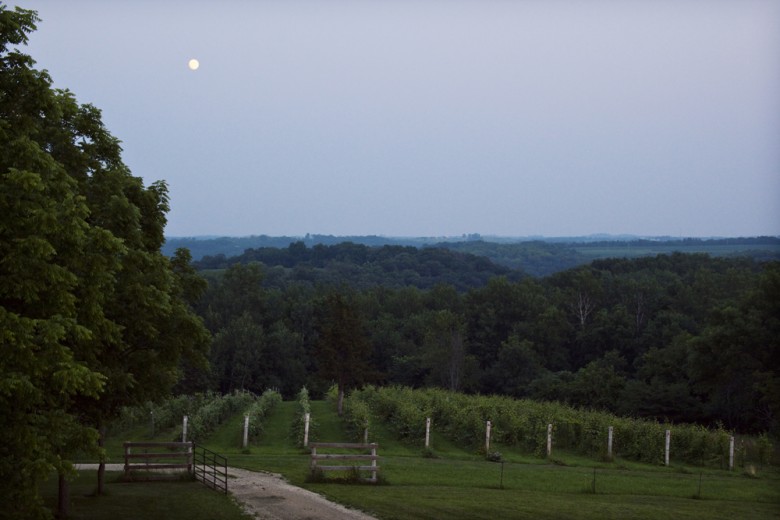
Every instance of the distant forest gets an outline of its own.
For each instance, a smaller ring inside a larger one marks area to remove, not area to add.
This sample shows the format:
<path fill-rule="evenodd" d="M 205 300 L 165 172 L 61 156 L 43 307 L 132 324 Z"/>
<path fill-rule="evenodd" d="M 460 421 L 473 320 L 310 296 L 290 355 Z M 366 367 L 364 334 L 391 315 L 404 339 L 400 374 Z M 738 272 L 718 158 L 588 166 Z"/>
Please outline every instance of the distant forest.
<path fill-rule="evenodd" d="M 274 386 L 290 397 L 304 384 L 320 396 L 334 380 L 333 355 L 361 361 L 351 372 L 351 386 L 367 383 L 441 387 L 460 391 L 562 401 L 572 405 L 673 422 L 695 422 L 751 432 L 777 431 L 780 408 L 780 275 L 776 237 L 727 241 L 546 243 L 497 244 L 468 240 L 440 247 L 343 243 L 308 246 L 300 240 L 283 247 L 253 247 L 236 256 L 210 255 L 194 263 L 198 273 L 209 281 L 204 294 L 190 301 L 213 335 L 209 374 L 187 366 L 178 391 L 249 389 L 258 392 Z M 671 252 L 649 256 L 651 248 L 682 248 L 711 248 L 713 254 Z M 506 267 L 515 249 L 526 255 L 522 269 Z M 635 258 L 589 258 L 617 251 L 625 257 L 630 249 Z M 528 259 L 534 250 L 539 258 L 535 264 Z M 507 255 L 503 262 L 496 261 L 499 253 Z"/>
<path fill-rule="evenodd" d="M 595 259 L 652 257 L 659 254 L 684 253 L 704 253 L 720 257 L 750 257 L 760 261 L 780 260 L 780 237 L 721 238 L 713 239 L 686 238 L 682 239 L 650 239 L 631 237 L 609 237 L 601 236 L 550 238 L 530 240 L 495 237 L 482 238 L 478 233 L 455 238 L 389 238 L 377 236 L 355 236 L 307 235 L 303 237 L 269 236 L 194 238 L 167 238 L 162 252 L 171 257 L 179 247 L 187 247 L 201 268 L 223 268 L 237 261 L 246 261 L 249 256 L 268 265 L 290 265 L 274 263 L 284 254 L 275 254 L 274 250 L 294 249 L 293 255 L 300 251 L 300 244 L 310 249 L 320 246 L 337 246 L 348 243 L 375 248 L 394 245 L 400 248 L 385 250 L 385 257 L 395 251 L 400 255 L 405 251 L 402 247 L 445 249 L 487 258 L 495 265 L 536 277 L 541 277 L 589 263 Z"/>

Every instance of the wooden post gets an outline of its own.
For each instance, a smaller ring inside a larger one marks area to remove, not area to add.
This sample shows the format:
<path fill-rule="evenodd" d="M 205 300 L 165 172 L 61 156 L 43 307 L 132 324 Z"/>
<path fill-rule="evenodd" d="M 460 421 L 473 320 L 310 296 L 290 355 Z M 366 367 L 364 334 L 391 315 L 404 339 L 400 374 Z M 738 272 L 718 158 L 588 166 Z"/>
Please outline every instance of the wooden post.
<path fill-rule="evenodd" d="M 552 448 L 552 429 L 553 425 L 552 424 L 548 424 L 547 429 L 547 454 L 548 458 L 551 454 Z"/>
<path fill-rule="evenodd" d="M 730 436 L 729 441 L 729 471 L 733 470 L 734 464 L 734 453 L 735 441 L 734 436 Z"/>
<path fill-rule="evenodd" d="M 188 416 L 184 414 L 183 419 L 182 438 L 182 442 L 186 442 L 187 440 L 187 436 Z"/>
<path fill-rule="evenodd" d="M 431 418 L 429 417 L 427 418 L 426 419 L 426 427 L 425 444 L 425 448 L 428 449 L 430 448 L 430 434 Z"/>
<path fill-rule="evenodd" d="M 490 450 L 490 445 L 491 425 L 491 421 L 488 420 L 486 423 L 486 438 L 485 442 L 486 450 L 486 455 L 489 454 Z"/>
<path fill-rule="evenodd" d="M 371 480 L 373 483 L 377 483 L 377 463 L 376 456 L 377 448 L 376 444 L 371 444 L 371 453 L 372 457 L 371 464 L 372 469 L 371 471 L 372 475 Z"/>
<path fill-rule="evenodd" d="M 609 425 L 608 432 L 608 458 L 612 460 L 613 452 L 613 427 Z"/>
<path fill-rule="evenodd" d="M 304 437 L 303 446 L 306 447 L 308 446 L 309 431 L 310 421 L 310 413 L 306 413 L 304 417 L 304 423 L 305 421 L 304 430 Z"/>
<path fill-rule="evenodd" d="M 249 415 L 245 415 L 244 427 L 243 434 L 243 448 L 246 449 L 248 445 L 248 441 L 249 419 Z"/>
<path fill-rule="evenodd" d="M 191 474 L 192 473 L 194 473 L 194 456 L 193 443 L 189 443 L 189 445 L 187 448 L 187 472 Z"/>
<path fill-rule="evenodd" d="M 155 428 L 154 415 L 153 411 L 150 411 L 151 432 L 151 436 L 154 437 L 155 433 Z"/>
<path fill-rule="evenodd" d="M 665 458 L 664 458 L 666 467 L 667 466 L 669 466 L 670 452 L 670 443 L 671 431 L 667 429 L 665 432 Z"/>

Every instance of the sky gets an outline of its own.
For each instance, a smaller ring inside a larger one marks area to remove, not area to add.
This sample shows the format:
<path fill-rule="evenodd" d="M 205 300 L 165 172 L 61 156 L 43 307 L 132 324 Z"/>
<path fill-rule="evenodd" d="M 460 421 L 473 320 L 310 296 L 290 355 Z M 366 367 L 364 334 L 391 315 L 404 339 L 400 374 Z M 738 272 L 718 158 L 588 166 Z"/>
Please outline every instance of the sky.
<path fill-rule="evenodd" d="M 55 87 L 72 90 L 78 101 L 101 108 L 104 125 L 122 142 L 124 163 L 147 183 L 166 180 L 172 201 L 167 236 L 219 236 L 327 234 L 440 237 L 474 233 L 502 236 L 575 236 L 601 233 L 691 237 L 780 235 L 780 3 L 775 0 L 117 0 L 20 0 L 6 4 L 37 10 L 41 19 L 25 50 L 52 76 Z M 192 57 L 201 62 L 197 71 L 187 68 Z"/>

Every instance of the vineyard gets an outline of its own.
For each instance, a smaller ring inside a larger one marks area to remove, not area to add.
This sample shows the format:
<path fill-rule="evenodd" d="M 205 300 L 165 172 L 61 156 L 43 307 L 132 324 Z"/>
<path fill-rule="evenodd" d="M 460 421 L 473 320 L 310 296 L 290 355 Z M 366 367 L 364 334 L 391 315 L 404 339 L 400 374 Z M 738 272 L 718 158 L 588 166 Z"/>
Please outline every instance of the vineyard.
<path fill-rule="evenodd" d="M 730 442 L 735 437 L 734 456 L 738 466 L 751 462 L 762 466 L 770 464 L 773 453 L 772 443 L 766 435 L 749 438 L 738 437 L 723 429 L 711 429 L 689 424 L 666 424 L 654 421 L 626 418 L 603 412 L 576 409 L 559 403 L 534 401 L 497 396 L 474 396 L 434 388 L 424 389 L 370 386 L 352 392 L 345 400 L 341 422 L 347 439 L 337 440 L 362 441 L 375 425 L 381 424 L 404 445 L 414 448 L 435 450 L 436 446 L 424 446 L 427 425 L 463 451 L 488 456 L 486 441 L 493 447 L 542 458 L 549 457 L 548 424 L 553 450 L 585 456 L 596 462 L 608 462 L 618 459 L 657 465 L 665 462 L 665 432 L 670 431 L 670 448 L 674 461 L 695 466 L 728 469 Z M 183 416 L 188 418 L 187 439 L 206 442 L 215 430 L 236 415 L 248 417 L 248 438 L 255 443 L 262 437 L 266 418 L 283 400 L 276 390 L 268 390 L 259 396 L 245 391 L 222 395 L 211 393 L 177 397 L 155 406 L 150 405 L 126 409 L 114 426 L 114 431 L 125 431 L 149 421 L 149 430 L 152 436 L 164 435 L 166 440 L 182 440 Z M 308 391 L 304 386 L 297 395 L 293 416 L 289 423 L 287 437 L 299 448 L 304 448 L 309 441 L 319 440 L 319 420 L 312 410 Z M 486 440 L 486 425 L 490 421 L 490 435 Z M 609 431 L 613 439 L 608 449 Z M 335 388 L 329 397 L 335 401 Z"/>
<path fill-rule="evenodd" d="M 552 425 L 552 438 L 556 448 L 603 460 L 614 457 L 652 464 L 663 464 L 665 432 L 671 431 L 671 447 L 675 460 L 693 465 L 727 467 L 731 434 L 723 429 L 711 430 L 700 426 L 663 424 L 653 421 L 623 418 L 604 412 L 578 410 L 561 404 L 521 400 L 498 396 L 471 396 L 433 388 L 415 390 L 401 387 L 367 388 L 351 393 L 346 410 L 346 421 L 357 431 L 367 427 L 372 416 L 390 425 L 399 438 L 420 444 L 424 438 L 427 418 L 451 440 L 462 447 L 478 449 L 484 445 L 487 420 L 491 422 L 491 436 L 495 444 L 518 449 L 542 457 L 546 455 L 548 425 Z M 765 435 L 754 442 L 741 441 L 736 450 L 743 460 L 749 450 L 752 458 L 763 464 L 769 463 L 771 444 Z M 607 455 L 608 435 L 611 426 L 614 437 L 613 454 Z"/>
<path fill-rule="evenodd" d="M 560 405 L 494 396 L 466 395 L 442 390 L 370 386 L 346 396 L 343 417 L 336 416 L 335 388 L 324 402 L 311 400 L 307 388 L 302 388 L 293 400 L 284 402 L 278 392 L 270 390 L 258 395 L 243 391 L 225 395 L 205 394 L 174 398 L 159 405 L 126 409 L 113 428 L 114 438 L 181 440 L 183 415 L 188 415 L 191 439 L 227 456 L 231 466 L 281 473 L 292 483 L 318 492 L 344 504 L 368 511 L 381 519 L 517 517 L 518 508 L 531 508 L 543 517 L 603 518 L 612 508 L 619 517 L 662 518 L 677 515 L 690 518 L 772 518 L 780 506 L 778 469 L 770 464 L 773 444 L 765 437 L 747 439 L 737 436 L 735 468 L 728 470 L 728 447 L 732 433 L 722 429 L 710 430 L 696 426 L 629 419 Z M 345 486 L 310 479 L 308 442 L 364 442 L 366 438 L 379 444 L 381 486 Z M 664 465 L 665 431 L 671 431 L 671 465 Z M 241 446 L 241 432 L 249 415 L 249 447 Z M 611 426 L 614 435 L 613 456 L 607 457 L 607 432 Z M 551 423 L 552 455 L 547 453 L 547 432 Z M 492 425 L 489 450 L 486 446 L 486 422 Z M 426 449 L 426 433 L 430 433 L 431 445 Z"/>

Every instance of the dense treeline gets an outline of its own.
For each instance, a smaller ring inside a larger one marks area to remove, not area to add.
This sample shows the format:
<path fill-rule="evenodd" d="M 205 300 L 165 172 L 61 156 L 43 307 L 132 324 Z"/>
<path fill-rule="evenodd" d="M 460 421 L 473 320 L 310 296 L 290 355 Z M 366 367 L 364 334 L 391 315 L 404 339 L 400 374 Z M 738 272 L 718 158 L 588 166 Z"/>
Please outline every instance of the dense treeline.
<path fill-rule="evenodd" d="M 374 235 L 354 236 L 341 236 L 314 234 L 307 234 L 303 237 L 258 235 L 239 237 L 169 237 L 162 250 L 164 254 L 171 255 L 179 248 L 186 248 L 190 250 L 193 257 L 198 260 L 208 256 L 224 255 L 228 257 L 238 255 L 248 249 L 267 248 L 285 248 L 292 243 L 301 242 L 310 247 L 318 245 L 335 245 L 345 242 L 350 242 L 375 247 L 380 247 L 386 245 L 419 246 L 435 242 L 434 240 L 418 239 L 388 238 Z"/>
<path fill-rule="evenodd" d="M 589 263 L 593 258 L 575 250 L 575 244 L 565 243 L 555 243 L 540 241 L 532 241 L 517 243 L 501 243 L 486 241 L 468 241 L 466 242 L 438 243 L 435 247 L 441 247 L 456 251 L 487 257 L 496 264 L 523 271 L 533 276 L 541 277 Z"/>
<path fill-rule="evenodd" d="M 255 258 L 270 266 L 278 259 L 272 250 L 286 249 L 290 244 L 312 248 L 319 246 L 336 246 L 345 242 L 376 248 L 391 246 L 446 249 L 488 258 L 494 264 L 523 272 L 533 276 L 541 277 L 589 263 L 595 259 L 653 257 L 659 254 L 684 253 L 706 253 L 712 256 L 743 257 L 747 256 L 760 261 L 780 260 L 780 238 L 771 236 L 703 239 L 662 237 L 655 239 L 643 239 L 627 236 L 611 237 L 605 236 L 569 237 L 534 239 L 485 237 L 475 234 L 449 238 L 394 238 L 374 236 L 355 236 L 345 237 L 308 234 L 304 237 L 277 237 L 264 235 L 244 237 L 192 238 L 168 238 L 163 247 L 163 253 L 172 257 L 177 248 L 189 248 L 195 260 L 204 260 L 204 267 L 225 267 L 245 251 L 252 249 L 268 252 L 268 259 Z"/>
<path fill-rule="evenodd" d="M 569 239 L 562 241 L 530 241 L 515 243 L 501 243 L 486 241 L 468 241 L 436 244 L 437 246 L 487 257 L 495 263 L 515 269 L 520 269 L 533 276 L 542 277 L 589 263 L 597 259 L 654 257 L 660 254 L 671 254 L 677 252 L 693 254 L 702 253 L 722 257 L 749 257 L 759 261 L 780 260 L 780 238 L 763 236 L 747 238 L 702 239 L 696 238 L 652 240 L 648 239 L 601 240 Z"/>
<path fill-rule="evenodd" d="M 335 291 L 353 308 L 350 334 L 363 336 L 369 345 L 370 376 L 361 380 L 418 387 L 434 386 L 467 392 L 551 400 L 628 415 L 680 422 L 696 422 L 747 431 L 776 430 L 780 400 L 779 356 L 780 320 L 780 262 L 761 264 L 750 259 L 713 258 L 706 255 L 671 254 L 652 258 L 602 260 L 541 279 L 495 277 L 464 292 L 445 282 L 426 289 L 377 285 L 367 287 L 331 286 L 293 280 L 286 284 L 267 284 L 265 278 L 271 270 L 256 263 L 231 265 L 222 276 L 214 277 L 197 307 L 215 337 L 212 355 L 213 371 L 208 381 L 185 380 L 181 389 L 199 390 L 205 384 L 225 392 L 242 388 L 258 391 L 274 386 L 290 397 L 304 384 L 319 393 L 334 379 L 319 377 L 321 335 L 332 326 L 330 303 Z"/>
<path fill-rule="evenodd" d="M 373 247 L 347 242 L 329 246 L 320 244 L 309 248 L 301 241 L 290 244 L 285 248 L 266 247 L 246 250 L 243 254 L 228 259 L 223 255 L 204 258 L 195 264 L 198 269 L 223 269 L 233 264 L 255 262 L 276 268 L 268 272 L 267 283 L 281 287 L 293 282 L 307 282 L 313 284 L 335 284 L 346 283 L 355 288 L 365 288 L 381 285 L 392 287 L 412 286 L 425 289 L 440 283 L 448 283 L 461 290 L 482 286 L 492 277 L 502 275 L 514 280 L 521 278 L 522 273 L 495 264 L 485 257 L 438 248 L 426 248 L 420 249 L 410 246 L 391 246 Z"/>

